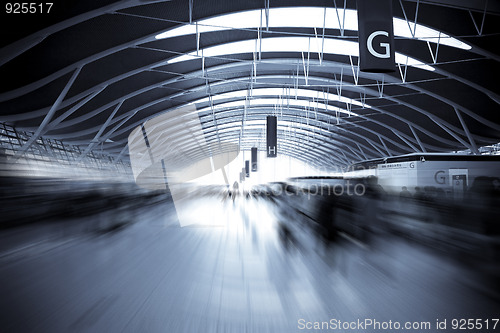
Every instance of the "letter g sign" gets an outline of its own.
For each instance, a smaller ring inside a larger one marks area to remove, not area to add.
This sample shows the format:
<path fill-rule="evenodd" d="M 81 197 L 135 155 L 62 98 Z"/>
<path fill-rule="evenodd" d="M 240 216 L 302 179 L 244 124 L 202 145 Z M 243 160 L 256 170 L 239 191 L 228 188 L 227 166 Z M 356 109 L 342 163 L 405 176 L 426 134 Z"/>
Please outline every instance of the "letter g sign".
<path fill-rule="evenodd" d="M 389 33 L 385 31 L 373 31 L 375 32 L 371 33 L 367 39 L 367 47 L 370 53 L 374 56 L 380 58 L 389 58 L 390 56 L 390 44 L 388 43 L 380 43 L 380 46 L 385 49 L 385 53 L 379 53 L 373 49 L 373 39 L 378 36 L 381 35 L 388 37 Z"/>

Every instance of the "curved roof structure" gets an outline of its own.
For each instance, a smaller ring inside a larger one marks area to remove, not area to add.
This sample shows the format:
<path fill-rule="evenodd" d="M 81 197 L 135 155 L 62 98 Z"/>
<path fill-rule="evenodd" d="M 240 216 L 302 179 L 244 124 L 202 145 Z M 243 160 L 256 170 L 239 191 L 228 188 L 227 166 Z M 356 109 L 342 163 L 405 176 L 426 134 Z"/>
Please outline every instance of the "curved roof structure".
<path fill-rule="evenodd" d="M 220 141 L 239 144 L 242 150 L 265 146 L 265 116 L 278 116 L 278 151 L 320 167 L 344 166 L 357 161 L 417 152 L 443 152 L 466 150 L 477 153 L 479 147 L 500 142 L 500 88 L 497 82 L 500 71 L 498 47 L 500 40 L 500 5 L 495 2 L 394 0 L 393 7 L 397 71 L 389 74 L 362 73 L 358 68 L 356 1 L 283 0 L 267 1 L 232 0 L 206 1 L 170 1 L 76 1 L 73 5 L 54 3 L 53 14 L 40 15 L 30 22 L 23 15 L 8 16 L 4 23 L 16 26 L 2 37 L 0 54 L 0 121 L 35 134 L 17 153 L 20 157 L 39 136 L 57 139 L 82 147 L 82 159 L 94 149 L 105 150 L 117 160 L 128 158 L 127 137 L 134 129 L 157 115 L 189 105 L 195 105 L 208 143 Z"/>

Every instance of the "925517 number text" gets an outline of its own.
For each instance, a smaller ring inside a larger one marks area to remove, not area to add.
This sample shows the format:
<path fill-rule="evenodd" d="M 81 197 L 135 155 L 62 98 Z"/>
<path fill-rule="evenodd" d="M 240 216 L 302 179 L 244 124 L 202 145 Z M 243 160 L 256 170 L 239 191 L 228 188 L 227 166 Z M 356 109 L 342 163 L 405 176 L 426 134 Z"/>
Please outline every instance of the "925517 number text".
<path fill-rule="evenodd" d="M 8 14 L 49 14 L 53 6 L 53 3 L 5 3 L 5 13 Z"/>
<path fill-rule="evenodd" d="M 497 327 L 498 322 L 499 324 L 499 319 L 452 319 L 451 323 L 453 330 L 479 330 L 483 329 L 490 330 L 495 330 Z"/>

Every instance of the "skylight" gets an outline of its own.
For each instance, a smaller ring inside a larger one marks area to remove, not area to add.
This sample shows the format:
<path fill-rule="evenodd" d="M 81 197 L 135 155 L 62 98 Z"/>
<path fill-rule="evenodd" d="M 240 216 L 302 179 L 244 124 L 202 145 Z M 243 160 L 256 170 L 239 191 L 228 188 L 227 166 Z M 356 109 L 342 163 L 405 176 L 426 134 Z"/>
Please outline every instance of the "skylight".
<path fill-rule="evenodd" d="M 304 108 L 307 112 L 307 110 L 312 111 L 315 109 L 325 110 L 325 105 L 327 110 L 335 112 L 352 116 L 359 116 L 356 113 L 340 108 L 330 105 L 326 105 L 323 103 L 318 103 L 305 100 L 294 100 L 296 99 L 285 100 L 277 98 L 257 98 L 249 100 L 247 106 L 266 106 L 276 108 L 278 109 L 281 108 L 285 109 L 289 106 L 293 108 Z M 227 108 L 243 108 L 247 102 L 246 100 L 235 101 L 222 103 L 214 105 L 214 109 Z M 209 107 L 198 109 L 198 113 L 212 109 Z"/>
<path fill-rule="evenodd" d="M 311 132 L 316 133 L 321 133 L 325 134 L 329 132 L 325 129 L 314 125 L 307 124 L 309 123 L 294 122 L 287 120 L 278 120 L 278 130 L 284 132 L 293 136 L 295 134 L 311 135 Z M 217 130 L 219 134 L 224 133 L 228 133 L 234 131 L 239 131 L 241 128 L 241 120 L 239 119 L 232 122 L 227 123 L 218 125 Z M 244 124 L 246 130 L 252 130 L 256 127 L 265 130 L 266 123 L 265 118 L 261 120 L 246 120 Z"/>
<path fill-rule="evenodd" d="M 350 9 L 345 10 L 341 9 L 318 7 L 288 7 L 286 8 L 269 8 L 269 21 L 267 25 L 270 28 L 286 27 L 293 28 L 301 28 L 302 27 L 323 29 L 323 23 L 326 29 L 340 29 L 342 25 L 345 30 L 358 31 L 357 11 Z M 264 10 L 259 9 L 221 15 L 211 18 L 200 20 L 191 25 L 184 25 L 167 31 L 156 36 L 156 39 L 172 38 L 178 36 L 200 33 L 233 29 L 256 29 L 259 27 L 266 27 L 266 17 Z M 398 18 L 393 18 L 394 33 L 395 37 L 413 38 L 412 30 L 415 28 L 415 38 L 421 40 L 467 50 L 471 49 L 471 46 L 456 39 L 440 31 L 413 22 Z"/>
<path fill-rule="evenodd" d="M 317 42 L 315 38 L 305 37 L 273 37 L 271 38 L 265 38 L 261 39 L 261 43 L 256 39 L 233 42 L 221 44 L 203 49 L 198 52 L 194 51 L 187 54 L 175 57 L 167 61 L 168 64 L 176 63 L 199 58 L 203 55 L 205 57 L 216 57 L 220 56 L 244 53 L 263 52 L 300 52 L 316 54 L 326 53 L 327 54 L 335 54 L 358 57 L 359 53 L 358 43 L 350 41 L 337 39 L 325 38 L 323 42 Z M 433 67 L 425 64 L 418 60 L 396 52 L 395 55 L 395 61 L 400 64 L 419 68 L 430 71 L 434 71 Z"/>
<path fill-rule="evenodd" d="M 335 94 L 306 89 L 291 89 L 289 90 L 281 88 L 254 88 L 251 92 L 247 89 L 212 95 L 212 100 L 217 100 L 233 98 L 243 98 L 251 95 L 252 97 L 265 96 L 281 96 L 284 100 L 285 105 L 287 99 L 295 99 L 295 96 L 305 98 L 303 97 L 316 99 L 313 105 L 317 103 L 323 104 L 327 101 L 333 101 L 360 106 L 361 107 L 370 108 L 372 107 L 359 101 Z M 206 97 L 192 102 L 193 103 L 199 103 L 208 102 L 210 98 Z"/>

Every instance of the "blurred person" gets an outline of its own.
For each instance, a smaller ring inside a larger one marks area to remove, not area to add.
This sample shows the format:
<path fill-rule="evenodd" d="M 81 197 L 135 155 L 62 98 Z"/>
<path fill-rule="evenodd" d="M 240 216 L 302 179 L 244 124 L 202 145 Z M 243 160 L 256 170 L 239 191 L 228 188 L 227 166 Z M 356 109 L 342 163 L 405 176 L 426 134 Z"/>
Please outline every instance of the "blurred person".
<path fill-rule="evenodd" d="M 371 176 L 365 179 L 365 190 L 364 195 L 356 198 L 359 202 L 360 206 L 359 212 L 361 216 L 364 230 L 363 241 L 373 245 L 373 236 L 379 236 L 384 233 L 386 228 L 384 227 L 383 222 L 380 217 L 383 209 L 384 209 L 383 202 L 386 196 L 386 193 L 382 186 L 378 184 L 378 178 L 374 176 Z"/>
<path fill-rule="evenodd" d="M 415 194 L 414 192 L 413 199 L 414 199 L 418 202 L 424 202 L 426 198 L 425 195 L 425 194 L 419 186 L 417 186 L 413 189 L 415 189 Z"/>
<path fill-rule="evenodd" d="M 278 222 L 278 235 L 281 243 L 285 250 L 285 251 L 289 251 L 292 246 L 296 245 L 297 241 L 289 226 L 287 222 L 281 220 L 279 221 Z"/>
<path fill-rule="evenodd" d="M 224 202 L 229 199 L 230 195 L 231 197 L 231 191 L 230 186 L 228 183 L 225 187 L 219 194 L 220 197 L 222 202 Z"/>
<path fill-rule="evenodd" d="M 239 185 L 237 181 L 236 180 L 233 184 L 233 190 L 231 194 L 232 196 L 233 201 L 234 203 L 235 199 L 239 192 Z"/>
<path fill-rule="evenodd" d="M 365 181 L 365 192 L 363 196 L 355 198 L 361 203 L 360 215 L 365 224 L 363 241 L 367 247 L 364 253 L 365 259 L 368 263 L 385 277 L 392 280 L 395 278 L 394 271 L 395 269 L 394 264 L 395 244 L 388 238 L 392 237 L 386 221 L 383 217 L 387 202 L 387 193 L 378 182 L 378 178 L 374 176 L 369 176 Z"/>
<path fill-rule="evenodd" d="M 465 240 L 466 246 L 459 249 L 460 260 L 468 266 L 476 281 L 478 281 L 483 289 L 491 291 L 497 295 L 500 295 L 500 268 L 499 264 L 500 260 L 500 224 L 496 212 L 497 208 L 500 204 L 500 194 L 494 185 L 498 178 L 484 176 L 480 176 L 475 178 L 471 186 L 468 190 L 465 196 L 466 200 L 462 207 L 455 216 L 455 221 L 459 221 L 459 226 L 467 236 Z"/>
<path fill-rule="evenodd" d="M 495 211 L 499 203 L 499 192 L 495 189 L 494 178 L 490 177 L 481 177 L 476 177 L 476 178 L 467 193 L 467 200 L 470 206 L 471 214 L 480 225 L 483 233 L 487 235 L 500 235 L 500 224 L 495 216 L 497 215 L 491 213 Z"/>
<path fill-rule="evenodd" d="M 318 197 L 319 201 L 317 207 L 318 211 L 316 220 L 317 224 L 316 229 L 317 235 L 320 241 L 324 245 L 324 249 L 327 250 L 337 241 L 338 237 L 338 231 L 336 227 L 335 218 L 336 202 L 337 197 L 334 195 L 329 193 Z"/>
<path fill-rule="evenodd" d="M 438 215 L 439 223 L 442 224 L 447 224 L 450 218 L 451 214 L 451 209 L 453 209 L 453 206 L 447 196 L 446 193 L 443 188 L 435 188 L 435 192 L 434 203 L 436 211 Z"/>
<path fill-rule="evenodd" d="M 290 197 L 289 192 L 287 195 L 287 187 L 284 183 L 280 185 L 280 191 L 275 191 L 273 196 L 271 198 L 272 202 L 277 206 L 277 212 L 278 225 L 277 223 L 278 231 L 278 235 L 282 245 L 286 252 L 293 248 L 303 252 L 304 249 L 296 237 L 295 234 L 296 223 L 298 223 L 297 214 Z"/>
<path fill-rule="evenodd" d="M 412 198 L 412 195 L 408 190 L 406 186 L 402 186 L 402 189 L 399 195 L 400 199 L 405 200 Z"/>

